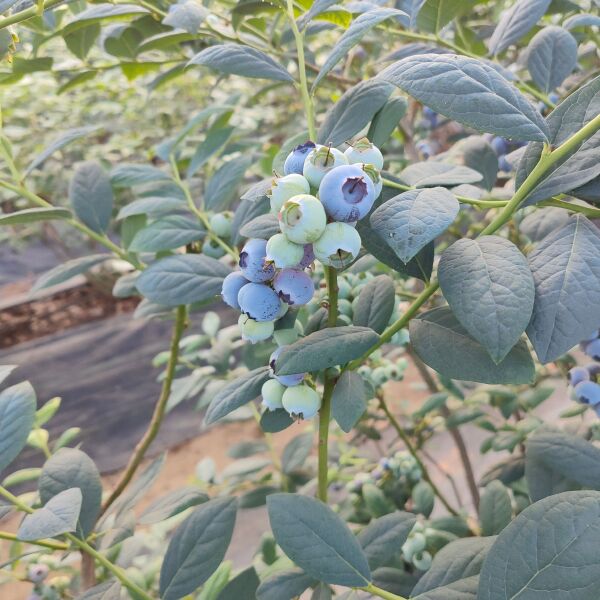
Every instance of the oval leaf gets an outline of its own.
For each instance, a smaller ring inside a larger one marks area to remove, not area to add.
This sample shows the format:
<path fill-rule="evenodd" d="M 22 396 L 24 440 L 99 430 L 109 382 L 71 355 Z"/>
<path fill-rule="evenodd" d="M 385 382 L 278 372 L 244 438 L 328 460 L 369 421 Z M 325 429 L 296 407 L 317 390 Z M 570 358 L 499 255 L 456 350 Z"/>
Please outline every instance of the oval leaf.
<path fill-rule="evenodd" d="M 90 161 L 79 166 L 75 172 L 69 187 L 69 198 L 74 211 L 78 218 L 91 229 L 98 233 L 103 233 L 108 227 L 112 213 L 113 203 L 113 193 L 110 178 L 99 163 Z"/>
<path fill-rule="evenodd" d="M 129 246 L 130 250 L 136 252 L 155 252 L 174 249 L 184 246 L 194 241 L 202 239 L 206 232 L 196 219 L 191 218 L 179 215 L 172 215 L 158 220 L 145 227 L 136 233 Z"/>
<path fill-rule="evenodd" d="M 16 225 L 21 224 L 41 221 L 58 220 L 63 220 L 71 218 L 72 214 L 68 209 L 60 208 L 31 208 L 0 215 L 0 226 Z"/>
<path fill-rule="evenodd" d="M 367 408 L 367 401 L 369 398 L 363 378 L 357 373 L 350 371 L 346 371 L 340 377 L 335 386 L 332 396 L 331 403 L 332 415 L 343 431 L 347 433 L 354 427 Z"/>
<path fill-rule="evenodd" d="M 0 473 L 16 458 L 25 445 L 30 432 L 35 420 L 36 402 L 35 391 L 29 382 L 23 382 L 7 388 L 0 392 Z"/>
<path fill-rule="evenodd" d="M 381 275 L 371 279 L 360 292 L 356 307 L 353 313 L 353 322 L 355 325 L 368 327 L 381 334 L 386 327 L 392 315 L 395 304 L 395 289 L 393 280 L 388 275 Z"/>

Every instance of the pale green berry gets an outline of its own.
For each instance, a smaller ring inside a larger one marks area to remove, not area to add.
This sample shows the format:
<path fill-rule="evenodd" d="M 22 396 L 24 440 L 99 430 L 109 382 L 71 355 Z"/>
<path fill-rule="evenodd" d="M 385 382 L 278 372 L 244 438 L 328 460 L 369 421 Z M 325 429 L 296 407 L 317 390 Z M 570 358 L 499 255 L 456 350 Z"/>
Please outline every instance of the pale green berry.
<path fill-rule="evenodd" d="M 344 314 L 340 314 L 339 316 L 338 314 L 338 320 L 342 322 L 346 325 L 350 325 L 352 324 L 352 320 L 349 316 Z"/>
<path fill-rule="evenodd" d="M 379 169 L 375 165 L 371 164 L 363 164 L 362 169 L 369 177 L 372 181 L 374 185 L 375 193 L 375 198 L 378 198 L 381 193 L 383 186 L 383 181 Z"/>
<path fill-rule="evenodd" d="M 316 258 L 321 261 L 324 265 L 333 267 L 339 269 L 349 266 L 358 255 L 361 247 L 361 241 L 360 234 L 353 228 L 345 223 L 339 222 L 335 222 L 327 225 L 321 237 L 314 243 L 313 248 Z"/>
<path fill-rule="evenodd" d="M 267 241 L 266 250 L 266 260 L 273 263 L 277 269 L 281 269 L 289 267 L 294 267 L 298 265 L 304 256 L 304 246 L 290 241 L 285 234 L 280 233 L 273 236 Z"/>
<path fill-rule="evenodd" d="M 338 301 L 338 309 L 341 314 L 352 318 L 353 312 L 352 305 L 350 301 L 341 297 Z"/>
<path fill-rule="evenodd" d="M 388 378 L 387 379 L 386 371 L 385 367 L 378 366 L 373 370 L 372 375 L 373 380 L 376 385 L 380 386 L 387 382 Z"/>
<path fill-rule="evenodd" d="M 350 164 L 361 163 L 369 163 L 374 165 L 378 169 L 382 169 L 384 161 L 381 151 L 364 136 L 344 152 Z"/>
<path fill-rule="evenodd" d="M 241 330 L 242 339 L 254 343 L 268 339 L 273 335 L 274 329 L 274 321 L 270 321 L 258 322 L 248 316 L 241 314 L 238 320 L 238 324 Z"/>
<path fill-rule="evenodd" d="M 419 532 L 412 532 L 407 540 L 402 547 L 402 552 L 406 558 L 410 561 L 414 555 L 420 553 L 425 549 L 426 545 L 426 538 L 424 534 Z"/>
<path fill-rule="evenodd" d="M 313 389 L 305 384 L 300 384 L 292 387 L 288 387 L 283 395 L 282 403 L 284 408 L 293 418 L 302 419 L 311 419 L 316 415 L 321 406 L 321 396 Z"/>
<path fill-rule="evenodd" d="M 412 561 L 416 568 L 422 571 L 427 571 L 431 566 L 432 562 L 432 558 L 431 554 L 427 551 L 423 551 L 423 552 L 413 556 Z"/>
<path fill-rule="evenodd" d="M 287 388 L 276 380 L 274 379 L 270 379 L 264 383 L 261 389 L 262 403 L 269 411 L 273 411 L 277 409 L 283 408 L 282 400 L 284 392 Z"/>
<path fill-rule="evenodd" d="M 289 305 L 285 302 L 281 300 L 280 301 L 280 306 L 279 311 L 276 316 L 275 320 L 281 319 L 282 317 L 286 315 L 289 309 Z"/>
<path fill-rule="evenodd" d="M 225 255 L 225 251 L 220 245 L 210 238 L 206 238 L 203 244 L 202 249 L 202 253 L 210 257 L 215 258 L 220 258 Z"/>
<path fill-rule="evenodd" d="M 296 328 L 289 328 L 285 329 L 280 329 L 274 331 L 273 337 L 276 343 L 280 346 L 289 345 L 298 340 L 299 334 Z"/>
<path fill-rule="evenodd" d="M 348 281 L 344 278 L 345 279 L 339 279 L 338 284 L 338 297 L 341 299 L 349 299 L 352 294 L 352 287 Z"/>
<path fill-rule="evenodd" d="M 316 146 L 308 155 L 304 163 L 303 174 L 313 188 L 318 188 L 325 174 L 337 166 L 348 164 L 348 159 L 340 150 L 326 146 Z"/>
<path fill-rule="evenodd" d="M 298 244 L 306 244 L 314 242 L 322 236 L 326 228 L 326 215 L 322 204 L 316 197 L 305 194 L 293 197 L 285 202 L 279 214 L 279 219 L 281 231 L 286 235 L 289 240 Z"/>
<path fill-rule="evenodd" d="M 293 173 L 279 178 L 275 179 L 269 193 L 271 210 L 272 214 L 278 214 L 283 204 L 291 198 L 298 195 L 310 193 L 310 186 L 305 177 L 299 174 Z"/>
<path fill-rule="evenodd" d="M 209 223 L 210 228 L 216 236 L 223 238 L 230 238 L 232 231 L 233 213 L 229 212 L 218 213 L 211 216 Z"/>
<path fill-rule="evenodd" d="M 384 367 L 386 377 L 391 380 L 398 381 L 402 379 L 402 372 L 395 364 L 391 364 Z"/>

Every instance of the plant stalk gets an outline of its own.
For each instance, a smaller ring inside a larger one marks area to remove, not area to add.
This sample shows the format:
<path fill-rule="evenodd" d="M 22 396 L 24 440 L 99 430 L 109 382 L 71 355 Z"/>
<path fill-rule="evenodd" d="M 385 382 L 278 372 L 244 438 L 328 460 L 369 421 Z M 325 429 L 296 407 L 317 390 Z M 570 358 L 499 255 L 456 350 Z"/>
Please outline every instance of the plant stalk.
<path fill-rule="evenodd" d="M 387 591 L 380 588 L 371 583 L 368 586 L 360 588 L 355 588 L 360 590 L 365 591 L 371 594 L 379 597 L 385 600 L 408 600 L 403 597 Z"/>
<path fill-rule="evenodd" d="M 4 18 L 0 19 L 0 29 L 3 29 L 9 26 L 29 19 L 34 17 L 39 16 L 39 8 L 37 4 L 34 5 L 24 10 Z M 42 12 L 64 2 L 64 0 L 47 0 L 41 4 Z"/>
<path fill-rule="evenodd" d="M 66 544 L 49 540 L 35 540 L 37 541 L 25 542 L 26 543 L 46 548 L 53 550 L 62 551 L 68 550 L 68 546 Z M 12 541 L 16 542 L 21 540 L 18 539 L 16 535 L 8 532 L 0 531 L 0 538 L 8 541 Z"/>

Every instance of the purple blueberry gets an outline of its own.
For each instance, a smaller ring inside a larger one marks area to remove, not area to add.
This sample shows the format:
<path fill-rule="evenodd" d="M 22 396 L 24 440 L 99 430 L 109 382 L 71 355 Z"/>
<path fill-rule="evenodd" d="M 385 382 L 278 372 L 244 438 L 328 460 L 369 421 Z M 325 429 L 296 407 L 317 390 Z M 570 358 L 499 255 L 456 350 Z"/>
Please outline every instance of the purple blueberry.
<path fill-rule="evenodd" d="M 422 112 L 423 116 L 429 123 L 432 128 L 436 127 L 438 120 L 438 114 L 432 109 L 424 105 Z"/>
<path fill-rule="evenodd" d="M 287 387 L 298 385 L 302 382 L 306 374 L 304 373 L 285 375 L 275 375 L 276 362 L 282 351 L 284 350 L 285 346 L 280 346 L 272 353 L 269 360 L 270 372 L 271 376 L 275 378 L 279 383 Z"/>
<path fill-rule="evenodd" d="M 238 296 L 238 301 L 241 311 L 248 316 L 258 322 L 273 321 L 278 315 L 280 308 L 280 301 L 278 296 L 268 285 L 259 283 L 251 283 L 242 287 Z"/>
<path fill-rule="evenodd" d="M 586 355 L 595 360 L 600 361 L 600 339 L 596 339 L 596 340 L 589 342 L 586 346 L 584 351 Z"/>
<path fill-rule="evenodd" d="M 554 92 L 553 92 L 549 94 L 548 99 L 554 104 L 558 104 L 560 100 L 560 98 L 558 94 Z"/>
<path fill-rule="evenodd" d="M 305 160 L 310 151 L 315 148 L 315 143 L 310 140 L 295 147 L 288 155 L 284 163 L 284 174 L 288 175 L 292 173 L 296 173 L 302 175 Z"/>
<path fill-rule="evenodd" d="M 252 282 L 259 283 L 265 282 L 271 280 L 275 274 L 275 265 L 266 263 L 266 249 L 267 241 L 260 239 L 249 239 L 244 246 L 240 254 L 239 261 L 239 265 L 243 275 Z"/>
<path fill-rule="evenodd" d="M 279 298 L 291 306 L 295 306 L 307 304 L 312 298 L 314 294 L 314 285 L 310 276 L 305 272 L 290 268 L 286 269 L 282 269 L 275 277 L 273 281 L 273 287 Z"/>
<path fill-rule="evenodd" d="M 600 385 L 591 381 L 582 381 L 574 387 L 574 395 L 579 402 L 593 406 L 600 404 Z"/>
<path fill-rule="evenodd" d="M 434 150 L 430 143 L 424 140 L 421 140 L 416 143 L 416 148 L 420 155 L 424 157 L 424 158 L 428 158 L 434 154 Z"/>
<path fill-rule="evenodd" d="M 498 157 L 498 166 L 500 171 L 506 172 L 508 173 L 512 171 L 512 167 L 508 160 L 507 161 L 506 155 L 502 155 Z"/>
<path fill-rule="evenodd" d="M 586 370 L 588 371 L 590 380 L 600 383 L 600 364 L 596 363 L 592 363 L 585 366 Z"/>
<path fill-rule="evenodd" d="M 250 282 L 243 276 L 241 272 L 231 272 L 223 281 L 221 295 L 224 302 L 231 307 L 237 310 L 240 310 L 240 306 L 238 302 L 238 294 L 242 287 L 243 287 Z"/>
<path fill-rule="evenodd" d="M 490 144 L 492 148 L 498 157 L 506 154 L 509 150 L 509 146 L 507 140 L 499 136 L 495 136 L 491 141 Z"/>
<path fill-rule="evenodd" d="M 372 207 L 376 197 L 375 189 L 372 179 L 357 165 L 343 165 L 333 169 L 324 176 L 319 187 L 319 197 L 325 208 L 326 213 L 335 221 L 348 222 L 354 222 L 366 216 Z"/>
<path fill-rule="evenodd" d="M 581 382 L 590 380 L 590 374 L 588 370 L 584 367 L 576 366 L 569 370 L 568 375 L 568 380 L 570 385 L 574 387 Z"/>

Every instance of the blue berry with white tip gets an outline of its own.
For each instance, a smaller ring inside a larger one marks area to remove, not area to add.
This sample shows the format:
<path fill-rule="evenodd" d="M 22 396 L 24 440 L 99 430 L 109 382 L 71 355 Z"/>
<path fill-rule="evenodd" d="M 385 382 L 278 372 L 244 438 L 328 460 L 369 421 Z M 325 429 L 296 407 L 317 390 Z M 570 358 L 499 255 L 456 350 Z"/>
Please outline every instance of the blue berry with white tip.
<path fill-rule="evenodd" d="M 314 294 L 314 285 L 312 279 L 307 273 L 295 269 L 287 268 L 278 272 L 273 281 L 272 285 L 279 298 L 291 306 L 298 306 L 306 304 L 311 300 Z"/>
<path fill-rule="evenodd" d="M 422 113 L 423 118 L 427 120 L 432 128 L 436 127 L 438 122 L 438 113 L 429 107 L 424 105 Z"/>
<path fill-rule="evenodd" d="M 248 279 L 247 280 L 241 272 L 233 272 L 227 275 L 223 281 L 221 295 L 224 302 L 231 307 L 240 311 L 240 306 L 238 300 L 238 295 L 242 287 L 250 283 Z"/>
<path fill-rule="evenodd" d="M 252 282 L 259 283 L 269 281 L 275 276 L 275 266 L 266 261 L 266 240 L 258 239 L 249 239 L 244 246 L 240 254 L 239 261 L 239 265 L 243 275 Z"/>
<path fill-rule="evenodd" d="M 265 284 L 259 283 L 251 283 L 241 288 L 238 296 L 238 302 L 242 312 L 258 322 L 272 321 L 276 319 L 280 311 L 281 306 L 279 298 L 272 288 Z"/>
<path fill-rule="evenodd" d="M 292 173 L 302 174 L 305 160 L 308 155 L 316 146 L 314 142 L 308 140 L 308 141 L 295 147 L 287 156 L 284 163 L 284 174 L 288 175 Z"/>
<path fill-rule="evenodd" d="M 357 165 L 344 165 L 335 168 L 324 176 L 319 187 L 319 198 L 325 208 L 326 213 L 334 220 L 348 223 L 359 220 L 366 216 L 372 207 L 376 197 L 373 182 L 369 176 Z"/>
<path fill-rule="evenodd" d="M 577 366 L 570 369 L 568 373 L 568 380 L 570 385 L 574 387 L 583 381 L 587 381 L 590 380 L 590 374 L 588 370 L 584 367 Z"/>
<path fill-rule="evenodd" d="M 593 406 L 600 405 L 600 384 L 590 381 L 582 381 L 574 387 L 574 393 L 575 397 L 579 402 Z"/>
<path fill-rule="evenodd" d="M 272 353 L 269 360 L 270 374 L 282 385 L 288 387 L 299 385 L 303 380 L 306 374 L 304 373 L 284 375 L 275 375 L 276 362 L 282 351 L 284 350 L 285 346 L 280 346 Z"/>
<path fill-rule="evenodd" d="M 511 164 L 506 157 L 506 155 L 502 155 L 498 157 L 498 166 L 499 170 L 504 172 L 509 173 L 512 171 L 512 166 Z"/>

